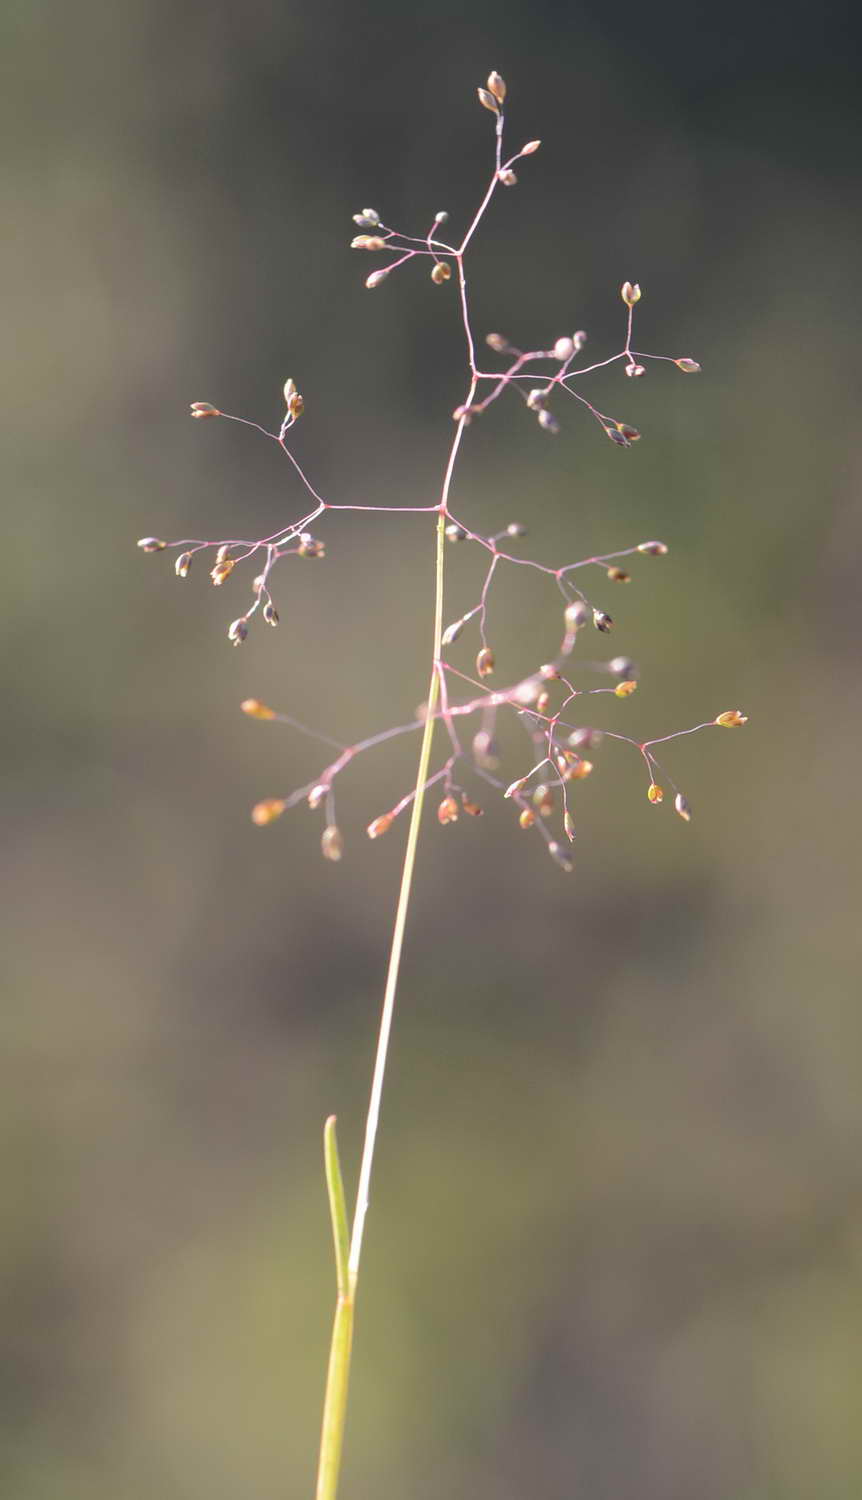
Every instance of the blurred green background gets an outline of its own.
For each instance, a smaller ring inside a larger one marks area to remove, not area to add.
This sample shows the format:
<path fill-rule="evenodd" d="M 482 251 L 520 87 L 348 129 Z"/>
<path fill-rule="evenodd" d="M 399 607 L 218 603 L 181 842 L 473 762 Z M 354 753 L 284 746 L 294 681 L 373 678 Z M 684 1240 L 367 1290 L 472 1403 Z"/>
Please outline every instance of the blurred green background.
<path fill-rule="evenodd" d="M 444 207 L 457 233 L 485 185 L 493 130 L 474 93 L 494 66 L 510 83 L 509 141 L 543 138 L 515 190 L 497 197 L 472 261 L 475 324 L 531 346 L 584 326 L 597 353 L 619 347 L 621 280 L 639 280 L 638 345 L 704 362 L 698 381 L 661 366 L 636 383 L 616 369 L 593 380 L 591 398 L 646 433 L 624 453 L 569 402 L 553 440 L 510 399 L 468 433 L 452 506 L 478 529 L 525 521 L 530 553 L 552 563 L 659 535 L 671 554 L 596 592 L 619 621 L 608 650 L 637 656 L 642 690 L 594 719 L 656 735 L 740 705 L 752 718 L 745 732 L 679 741 L 665 758 L 696 809 L 692 826 L 647 803 L 637 756 L 611 745 L 577 796 L 576 872 L 566 879 L 492 798 L 483 821 L 425 829 L 366 1245 L 343 1495 L 489 1500 L 845 1500 L 862 1492 L 859 901 L 855 820 L 860 712 L 856 681 L 858 125 L 855 7 L 526 4 L 310 4 L 9 1 L 4 34 L 6 445 L 3 938 L 2 1490 L 17 1500 L 216 1500 L 311 1494 L 334 1287 L 319 1143 L 324 1115 L 335 1110 L 353 1184 L 404 830 L 369 845 L 363 826 L 409 786 L 413 744 L 380 750 L 346 780 L 338 805 L 348 850 L 340 867 L 319 859 L 320 818 L 300 809 L 266 832 L 251 827 L 248 805 L 304 782 L 324 764 L 316 748 L 288 730 L 243 720 L 237 703 L 252 693 L 346 741 L 410 717 L 425 691 L 434 544 L 424 519 L 329 518 L 326 562 L 285 566 L 275 588 L 283 623 L 231 651 L 223 632 L 245 601 L 248 577 L 213 592 L 201 567 L 178 585 L 168 559 L 135 552 L 138 535 L 264 535 L 298 513 L 299 489 L 274 447 L 231 424 L 189 422 L 190 399 L 273 423 L 287 374 L 307 397 L 295 452 L 330 499 L 391 505 L 434 501 L 464 375 L 455 295 L 413 266 L 371 295 L 361 285 L 372 263 L 346 248 L 361 205 L 417 233 Z M 559 639 L 554 588 L 511 569 L 495 593 L 490 627 L 504 679 L 549 656 Z M 478 558 L 453 552 L 447 619 L 474 600 Z"/>

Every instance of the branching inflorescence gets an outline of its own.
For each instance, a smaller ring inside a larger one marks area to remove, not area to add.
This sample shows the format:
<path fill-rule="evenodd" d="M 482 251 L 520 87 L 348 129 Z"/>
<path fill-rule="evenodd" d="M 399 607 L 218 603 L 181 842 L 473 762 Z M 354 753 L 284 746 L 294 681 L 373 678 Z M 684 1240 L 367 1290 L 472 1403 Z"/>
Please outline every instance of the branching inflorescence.
<path fill-rule="evenodd" d="M 280 619 L 271 593 L 274 567 L 286 557 L 323 559 L 326 546 L 310 529 L 327 514 L 344 510 L 443 516 L 450 543 L 473 543 L 490 556 L 479 598 L 442 632 L 442 646 L 449 649 L 472 624 L 479 633 L 476 679 L 440 656 L 434 663 L 439 685 L 439 706 L 429 711 L 445 726 L 450 753 L 424 784 L 443 789 L 437 815 L 443 824 L 483 811 L 456 779 L 470 761 L 475 775 L 516 805 L 521 828 L 536 827 L 559 866 L 572 869 L 566 845 L 575 837 L 568 786 L 593 771 L 590 755 L 604 737 L 630 744 L 642 756 L 648 777 L 647 795 L 655 805 L 664 800 L 663 781 L 673 789 L 675 809 L 686 822 L 690 817 L 689 803 L 655 758 L 655 746 L 713 725 L 738 726 L 746 720 L 735 710 L 702 724 L 649 741 L 571 722 L 573 700 L 588 695 L 630 696 L 637 688 L 637 671 L 630 657 L 614 656 L 600 668 L 615 679 L 614 686 L 575 686 L 569 665 L 580 630 L 588 625 L 607 635 L 613 626 L 612 615 L 591 600 L 577 582 L 586 570 L 600 568 L 613 583 L 630 582 L 623 559 L 665 555 L 665 544 L 649 540 L 614 552 L 552 567 L 507 550 L 506 544 L 524 538 L 526 528 L 515 522 L 493 537 L 480 535 L 453 514 L 448 500 L 454 462 L 464 428 L 490 408 L 505 392 L 513 392 L 549 434 L 560 430 L 551 404 L 558 392 L 577 400 L 617 446 L 628 448 L 641 438 L 635 426 L 605 414 L 576 388 L 584 377 L 619 364 L 629 378 L 642 378 L 650 361 L 670 364 L 687 374 L 700 372 L 695 359 L 644 353 L 632 347 L 635 307 L 641 296 L 640 286 L 627 281 L 620 287 L 626 322 L 623 348 L 606 358 L 578 365 L 588 336 L 582 330 L 558 337 L 550 348 L 519 351 L 500 333 L 487 334 L 486 346 L 509 363 L 494 373 L 478 368 L 465 273 L 466 252 L 496 189 L 516 185 L 515 164 L 539 150 L 540 141 L 531 141 L 507 160 L 503 160 L 504 81 L 493 72 L 478 98 L 495 117 L 495 172 L 473 219 L 457 247 L 437 237 L 449 216 L 438 211 L 425 237 L 408 235 L 384 225 L 375 209 L 366 208 L 353 217 L 360 232 L 351 248 L 394 257 L 366 278 L 367 288 L 379 287 L 395 271 L 417 260 L 431 261 L 431 280 L 442 287 L 456 274 L 469 368 L 467 396 L 453 414 L 457 429 L 441 499 L 433 505 L 401 507 L 331 503 L 316 492 L 291 450 L 288 439 L 305 406 L 292 378 L 284 384 L 285 414 L 277 432 L 198 401 L 190 408 L 195 419 L 224 418 L 254 428 L 281 448 L 312 505 L 272 536 L 257 539 L 185 540 L 169 543 L 147 537 L 138 542 L 143 551 L 177 550 L 176 573 L 185 579 L 198 553 L 214 553 L 210 576 L 215 587 L 225 584 L 240 564 L 253 558 L 258 564 L 249 607 L 228 626 L 229 641 L 242 644 L 255 614 L 274 627 Z M 489 593 L 500 564 L 534 568 L 553 581 L 564 600 L 564 633 L 556 657 L 522 680 L 499 690 L 484 684 L 497 665 L 486 632 Z M 343 839 L 335 818 L 335 780 L 361 753 L 421 727 L 424 717 L 345 746 L 252 698 L 241 706 L 250 717 L 287 724 L 336 748 L 338 753 L 311 783 L 286 795 L 263 798 L 251 811 L 254 822 L 264 826 L 301 801 L 325 811 L 322 853 L 331 861 L 342 858 Z M 509 785 L 499 778 L 495 722 L 501 710 L 514 712 L 527 732 L 537 758 L 529 769 Z M 413 790 L 368 824 L 371 839 L 383 834 L 416 797 Z M 462 725 L 472 719 L 480 723 L 466 745 Z M 466 701 L 453 701 L 452 692 L 474 689 Z"/>
<path fill-rule="evenodd" d="M 235 646 L 245 641 L 255 616 L 276 627 L 279 618 L 272 591 L 275 568 L 287 558 L 323 560 L 326 547 L 314 530 L 336 512 L 408 513 L 435 518 L 436 554 L 433 647 L 426 704 L 414 719 L 346 745 L 253 698 L 241 704 L 248 717 L 285 724 L 329 747 L 332 756 L 311 782 L 288 793 L 263 799 L 251 810 L 254 823 L 265 826 L 302 801 L 323 812 L 322 853 L 330 861 L 342 858 L 343 841 L 335 813 L 335 784 L 357 757 L 398 737 L 417 734 L 420 741 L 415 786 L 367 825 L 368 836 L 376 840 L 409 808 L 403 870 L 396 908 L 352 1230 L 348 1226 L 332 1117 L 325 1130 L 325 1158 L 335 1245 L 337 1296 L 321 1438 L 316 1500 L 335 1500 L 343 1439 L 355 1297 L 384 1079 L 422 811 L 427 790 L 439 787 L 438 819 L 442 825 L 482 813 L 471 789 L 474 777 L 514 805 L 521 828 L 537 830 L 556 864 L 569 871 L 575 828 L 570 802 L 573 784 L 588 777 L 602 738 L 628 744 L 643 760 L 650 803 L 661 804 L 669 784 L 676 811 L 687 823 L 691 815 L 688 802 L 656 758 L 656 747 L 712 726 L 737 727 L 747 719 L 736 709 L 689 728 L 646 741 L 580 720 L 574 700 L 602 695 L 628 700 L 638 687 L 638 669 L 627 655 L 578 665 L 575 647 L 584 632 L 611 633 L 612 615 L 581 586 L 598 568 L 613 585 L 630 582 L 626 559 L 638 562 L 666 555 L 666 544 L 653 540 L 551 567 L 515 550 L 527 532 L 514 521 L 493 535 L 482 535 L 453 513 L 449 498 L 464 431 L 507 393 L 513 393 L 549 435 L 560 430 L 552 405 L 562 393 L 582 405 L 617 447 L 629 448 L 641 437 L 636 427 L 605 414 L 581 393 L 582 378 L 617 365 L 631 379 L 640 379 L 653 360 L 690 374 L 700 371 L 695 360 L 643 353 L 633 347 L 634 309 L 642 294 L 637 283 L 621 285 L 626 330 L 622 349 L 604 359 L 579 364 L 587 338 L 583 331 L 558 337 L 549 348 L 519 351 L 500 333 L 487 334 L 486 345 L 505 365 L 496 371 L 479 369 L 464 272 L 469 247 L 496 190 L 516 185 L 515 164 L 537 152 L 540 141 L 530 141 L 515 155 L 503 160 L 504 80 L 494 71 L 478 96 L 495 121 L 495 167 L 478 209 L 457 246 L 440 238 L 448 215 L 436 213 L 426 236 L 409 236 L 387 226 L 372 208 L 353 215 L 360 232 L 351 247 L 390 259 L 367 276 L 366 287 L 376 288 L 401 268 L 424 257 L 435 285 L 457 284 L 468 364 L 464 400 L 453 413 L 455 424 L 439 496 L 432 505 L 395 507 L 328 501 L 315 490 L 291 449 L 291 432 L 303 411 L 303 398 L 292 379 L 284 385 L 285 413 L 277 430 L 220 411 L 205 401 L 192 404 L 194 418 L 239 421 L 280 446 L 306 498 L 300 515 L 266 538 L 172 541 L 147 536 L 137 544 L 146 552 L 175 551 L 177 576 L 185 579 L 199 553 L 206 556 L 213 585 L 221 588 L 246 561 L 254 566 L 250 606 L 229 625 L 228 638 Z M 529 568 L 548 579 L 561 606 L 562 634 L 555 655 L 506 687 L 491 686 L 497 663 L 488 636 L 488 604 L 500 568 Z M 447 543 L 473 546 L 487 562 L 477 598 L 444 628 L 443 612 L 444 559 Z M 528 751 L 514 781 L 500 777 L 499 717 L 510 716 L 527 735 Z M 447 658 L 458 640 L 472 638 L 477 652 L 473 674 Z M 431 761 L 433 738 L 439 724 L 447 748 L 436 770 Z M 583 671 L 599 671 L 601 685 L 581 685 Z"/>

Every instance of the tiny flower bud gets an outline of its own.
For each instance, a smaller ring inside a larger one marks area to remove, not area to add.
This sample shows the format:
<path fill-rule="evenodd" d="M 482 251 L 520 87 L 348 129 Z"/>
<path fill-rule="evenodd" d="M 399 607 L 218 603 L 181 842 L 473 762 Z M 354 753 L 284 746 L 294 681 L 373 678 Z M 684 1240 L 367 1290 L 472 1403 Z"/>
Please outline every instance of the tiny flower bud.
<path fill-rule="evenodd" d="M 324 858 L 333 862 L 341 860 L 343 853 L 343 839 L 340 831 L 336 825 L 332 824 L 327 826 L 323 831 L 321 838 L 321 850 Z"/>
<path fill-rule="evenodd" d="M 715 724 L 724 727 L 740 727 L 748 722 L 748 718 L 742 714 L 739 710 L 733 710 L 724 712 L 718 715 L 715 720 Z"/>
<path fill-rule="evenodd" d="M 509 785 L 504 792 L 504 799 L 509 799 L 521 790 L 524 786 L 528 778 L 523 777 L 516 780 Z"/>
<path fill-rule="evenodd" d="M 386 241 L 379 236 L 360 235 L 353 238 L 350 245 L 351 248 L 360 249 L 366 251 L 379 251 L 386 248 Z"/>
<path fill-rule="evenodd" d="M 462 422 L 464 426 L 470 425 L 472 419 L 471 410 L 467 405 L 461 405 L 454 410 L 452 415 L 454 420 L 458 422 Z"/>
<path fill-rule="evenodd" d="M 550 663 L 541 666 L 539 670 L 542 680 L 547 681 L 555 681 L 560 679 L 560 672 L 554 664 Z"/>
<path fill-rule="evenodd" d="M 209 403 L 205 402 L 195 402 L 191 404 L 190 410 L 192 417 L 196 419 L 203 419 L 220 416 L 221 414 L 219 410 Z"/>
<path fill-rule="evenodd" d="M 472 746 L 473 755 L 477 765 L 487 770 L 496 770 L 499 765 L 499 760 L 496 743 L 489 731 L 482 729 L 477 732 L 473 739 Z"/>
<path fill-rule="evenodd" d="M 178 556 L 175 562 L 175 571 L 177 576 L 183 579 L 187 577 L 189 572 L 192 560 L 192 556 L 191 552 L 184 552 Z"/>
<path fill-rule="evenodd" d="M 441 638 L 441 643 L 446 646 L 453 644 L 459 638 L 462 633 L 465 623 L 463 619 L 459 619 L 448 626 L 443 632 Z"/>
<path fill-rule="evenodd" d="M 541 784 L 535 788 L 532 799 L 534 807 L 543 817 L 547 817 L 553 812 L 554 806 L 554 799 L 552 791 L 547 785 Z"/>
<path fill-rule="evenodd" d="M 682 794 L 678 793 L 675 798 L 674 806 L 675 810 L 682 819 L 687 822 L 691 822 L 691 809 L 687 800 Z"/>
<path fill-rule="evenodd" d="M 516 538 L 524 538 L 527 534 L 527 527 L 521 523 L 513 522 L 506 527 L 506 534 L 511 537 Z"/>
<path fill-rule="evenodd" d="M 145 537 L 138 540 L 137 545 L 144 553 L 151 553 L 164 550 L 167 544 L 163 540 L 153 537 Z"/>
<path fill-rule="evenodd" d="M 550 694 L 546 691 L 542 691 L 537 697 L 535 703 L 536 712 L 541 715 L 546 715 L 550 704 Z"/>
<path fill-rule="evenodd" d="M 628 697 L 637 690 L 637 681 L 629 679 L 619 682 L 613 691 L 618 698 Z"/>
<path fill-rule="evenodd" d="M 618 656 L 613 658 L 608 662 L 607 667 L 610 672 L 615 675 L 622 678 L 633 678 L 637 676 L 635 664 L 631 658 L 624 656 Z"/>
<path fill-rule="evenodd" d="M 367 834 L 370 839 L 375 839 L 385 834 L 392 825 L 393 819 L 390 814 L 385 814 L 376 818 L 368 825 Z"/>
<path fill-rule="evenodd" d="M 518 179 L 516 174 L 510 167 L 499 172 L 499 180 L 504 186 L 509 187 L 517 185 Z"/>
<path fill-rule="evenodd" d="M 581 600 L 576 600 L 567 606 L 564 617 L 567 628 L 571 630 L 576 630 L 586 624 L 590 617 L 590 610 L 587 604 Z"/>
<path fill-rule="evenodd" d="M 564 872 L 569 873 L 573 870 L 573 862 L 559 843 L 553 841 L 548 844 L 548 852 L 551 856 Z"/>
<path fill-rule="evenodd" d="M 220 564 L 224 562 L 228 559 L 231 549 L 229 544 L 221 544 L 217 551 L 215 560 L 216 564 Z"/>
<path fill-rule="evenodd" d="M 654 556 L 666 555 L 668 551 L 667 545 L 660 541 L 653 540 L 640 543 L 637 549 L 642 554 Z"/>
<path fill-rule="evenodd" d="M 627 376 L 637 378 L 645 375 L 645 366 L 633 362 L 625 364 L 625 372 Z"/>
<path fill-rule="evenodd" d="M 265 622 L 274 627 L 278 625 L 279 621 L 279 616 L 275 607 L 271 602 L 267 602 L 263 609 L 263 618 Z"/>
<path fill-rule="evenodd" d="M 640 299 L 642 294 L 640 287 L 637 283 L 633 284 L 627 281 L 621 286 L 621 298 L 628 307 L 633 307 Z"/>
<path fill-rule="evenodd" d="M 233 645 L 237 646 L 243 642 L 247 637 L 248 633 L 248 626 L 245 617 L 240 617 L 232 622 L 228 631 L 228 638 Z"/>
<path fill-rule="evenodd" d="M 288 403 L 288 413 L 295 421 L 301 416 L 304 410 L 304 400 L 301 394 L 296 390 L 290 397 Z"/>
<path fill-rule="evenodd" d="M 434 283 L 438 285 L 445 283 L 451 278 L 451 267 L 447 262 L 439 261 L 433 267 L 431 273 L 431 278 Z"/>
<path fill-rule="evenodd" d="M 485 343 L 496 352 L 502 353 L 507 351 L 509 347 L 507 339 L 503 336 L 497 333 L 489 333 L 486 337 Z"/>
<path fill-rule="evenodd" d="M 540 410 L 538 414 L 538 421 L 540 426 L 544 429 L 554 434 L 559 433 L 559 423 L 555 417 L 550 411 L 544 410 Z"/>
<path fill-rule="evenodd" d="M 443 798 L 438 807 L 437 812 L 438 821 L 443 825 L 457 821 L 459 816 L 459 808 L 458 803 L 454 796 L 450 794 Z"/>
<path fill-rule="evenodd" d="M 322 782 L 314 785 L 310 790 L 307 796 L 307 802 L 310 809 L 314 810 L 323 803 L 330 791 L 330 784 L 326 782 Z"/>
<path fill-rule="evenodd" d="M 435 225 L 442 225 L 448 221 L 449 216 L 447 211 L 439 211 L 435 214 L 434 221 Z"/>
<path fill-rule="evenodd" d="M 527 399 L 527 406 L 531 409 L 536 410 L 540 410 L 544 403 L 547 394 L 543 388 L 535 388 L 530 390 Z"/>
<path fill-rule="evenodd" d="M 476 668 L 477 672 L 480 677 L 485 677 L 493 673 L 495 665 L 495 659 L 494 654 L 490 647 L 484 646 L 479 652 L 476 659 Z"/>
<path fill-rule="evenodd" d="M 285 809 L 285 801 L 281 799 L 269 798 L 259 802 L 252 808 L 251 817 L 253 822 L 258 826 L 265 826 L 274 821 L 281 816 Z"/>
<path fill-rule="evenodd" d="M 235 564 L 233 560 L 227 558 L 217 563 L 210 572 L 211 579 L 214 586 L 221 586 L 225 580 L 229 577 L 234 568 Z"/>
<path fill-rule="evenodd" d="M 292 396 L 296 393 L 297 389 L 295 381 L 289 377 L 285 382 L 283 388 L 283 392 L 285 403 L 288 406 Z"/>
<path fill-rule="evenodd" d="M 572 336 L 575 348 L 575 352 L 579 353 L 582 349 L 587 341 L 587 333 L 583 330 L 577 330 Z"/>
<path fill-rule="evenodd" d="M 378 286 L 389 275 L 389 268 L 382 268 L 373 272 L 366 278 L 365 285 L 367 289 L 372 289 Z"/>
<path fill-rule="evenodd" d="M 574 764 L 569 766 L 565 774 L 566 781 L 586 779 L 591 773 L 593 769 L 593 763 L 585 759 L 578 759 Z"/>
<path fill-rule="evenodd" d="M 575 347 L 573 339 L 568 336 L 564 336 L 557 339 L 553 347 L 553 354 L 555 358 L 564 362 L 570 359 L 575 351 Z"/>
<path fill-rule="evenodd" d="M 363 213 L 353 215 L 353 221 L 360 229 L 365 230 L 373 229 L 379 226 L 377 218 L 371 218 Z"/>
<path fill-rule="evenodd" d="M 379 213 L 373 208 L 366 207 L 361 210 L 363 217 L 372 220 L 375 224 L 379 224 L 380 220 Z"/>
<path fill-rule="evenodd" d="M 567 809 L 564 814 L 564 832 L 571 843 L 575 837 L 575 832 L 574 823 L 570 813 Z"/>
<path fill-rule="evenodd" d="M 653 804 L 658 804 L 663 801 L 664 793 L 662 788 L 654 782 L 650 782 L 647 793 L 649 801 Z"/>
<path fill-rule="evenodd" d="M 525 144 L 520 153 L 522 156 L 532 154 L 539 149 L 541 142 L 540 140 L 533 140 Z"/>
<path fill-rule="evenodd" d="M 500 103 L 504 102 L 506 95 L 506 85 L 500 74 L 495 70 L 489 74 L 487 81 L 487 89 L 495 98 Z"/>
<path fill-rule="evenodd" d="M 526 830 L 534 826 L 536 819 L 535 814 L 531 808 L 523 808 L 519 815 L 519 824 L 521 828 Z"/>
<path fill-rule="evenodd" d="M 446 536 L 449 541 L 454 543 L 462 541 L 467 538 L 467 532 L 460 526 L 453 522 L 445 527 Z"/>
<path fill-rule="evenodd" d="M 479 87 L 477 92 L 480 103 L 487 109 L 499 115 L 499 105 L 494 95 L 486 89 Z"/>
<path fill-rule="evenodd" d="M 628 443 L 632 443 L 637 441 L 641 438 L 641 434 L 639 430 L 629 424 L 619 422 L 618 426 L 619 432 Z"/>
<path fill-rule="evenodd" d="M 612 618 L 605 612 L 596 608 L 593 611 L 593 622 L 596 629 L 603 633 L 609 633 L 613 624 Z"/>
<path fill-rule="evenodd" d="M 631 575 L 623 569 L 617 566 L 612 566 L 607 569 L 607 577 L 613 581 L 622 582 L 627 582 L 631 581 Z"/>
<path fill-rule="evenodd" d="M 630 443 L 620 430 L 615 426 L 607 425 L 604 429 L 609 439 L 618 445 L 629 447 Z"/>
<path fill-rule="evenodd" d="M 243 713 L 250 717 L 260 720 L 269 720 L 275 718 L 275 714 L 273 710 L 259 700 L 251 698 L 242 701 L 240 706 Z"/>
<path fill-rule="evenodd" d="M 572 748 L 577 749 L 595 748 L 601 743 L 602 735 L 601 731 L 590 727 L 580 727 L 569 734 L 568 743 Z"/>
<path fill-rule="evenodd" d="M 675 359 L 675 363 L 680 370 L 686 373 L 701 373 L 701 365 L 695 360 L 688 358 Z"/>
<path fill-rule="evenodd" d="M 469 816 L 478 817 L 483 815 L 483 810 L 481 806 L 474 802 L 464 793 L 462 793 L 462 806 L 464 810 Z"/>

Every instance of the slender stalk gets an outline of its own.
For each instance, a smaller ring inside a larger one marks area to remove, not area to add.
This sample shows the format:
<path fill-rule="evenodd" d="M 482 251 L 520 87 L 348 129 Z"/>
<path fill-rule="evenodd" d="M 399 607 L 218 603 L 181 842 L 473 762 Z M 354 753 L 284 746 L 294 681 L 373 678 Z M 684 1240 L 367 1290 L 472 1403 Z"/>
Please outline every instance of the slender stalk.
<path fill-rule="evenodd" d="M 327 1176 L 335 1242 L 338 1294 L 330 1354 L 321 1435 L 316 1500 L 336 1500 L 345 1423 L 356 1291 L 381 1103 L 416 856 L 440 691 L 439 666 L 442 642 L 445 542 L 445 529 L 449 492 L 465 424 L 463 418 L 457 425 L 448 460 L 437 514 L 433 656 L 426 712 L 387 973 L 373 1074 L 351 1239 L 345 1268 L 342 1251 L 346 1234 L 343 1216 L 343 1193 L 334 1134 L 334 1120 L 327 1122 Z M 478 381 L 473 377 L 465 405 L 472 403 Z M 337 1202 L 341 1192 L 341 1211 Z"/>

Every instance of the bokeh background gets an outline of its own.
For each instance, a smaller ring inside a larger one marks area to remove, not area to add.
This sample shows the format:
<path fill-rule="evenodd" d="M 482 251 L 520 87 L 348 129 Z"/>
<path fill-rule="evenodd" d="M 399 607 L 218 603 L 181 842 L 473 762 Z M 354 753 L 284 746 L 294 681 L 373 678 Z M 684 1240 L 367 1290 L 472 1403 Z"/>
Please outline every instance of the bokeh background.
<path fill-rule="evenodd" d="M 402 228 L 421 230 L 440 207 L 461 225 L 485 184 L 493 129 L 474 92 L 492 66 L 510 81 L 509 140 L 544 143 L 494 205 L 473 260 L 475 326 L 533 345 L 585 326 L 596 352 L 619 346 L 621 280 L 641 281 L 640 347 L 703 360 L 698 381 L 658 366 L 643 381 L 597 376 L 593 399 L 644 430 L 644 442 L 620 452 L 570 403 L 552 440 L 511 400 L 469 431 L 452 505 L 480 529 L 525 521 L 533 555 L 556 562 L 660 535 L 672 551 L 598 594 L 620 622 L 608 649 L 638 658 L 642 690 L 594 719 L 652 735 L 742 706 L 748 729 L 678 742 L 666 760 L 696 809 L 692 826 L 647 803 L 637 756 L 607 745 L 577 799 L 576 872 L 565 878 L 504 806 L 424 835 L 366 1244 L 343 1494 L 482 1500 L 846 1500 L 862 1490 L 858 745 L 858 87 L 853 7 L 636 5 L 323 3 L 11 0 L 4 13 L 6 523 L 4 530 L 3 972 L 2 1490 L 17 1500 L 209 1500 L 310 1494 L 334 1291 L 319 1136 L 333 1110 L 354 1182 L 403 830 L 371 846 L 363 826 L 409 786 L 413 745 L 382 750 L 349 775 L 338 803 L 348 851 L 340 867 L 319 859 L 320 819 L 301 809 L 263 832 L 248 821 L 250 803 L 302 783 L 323 764 L 310 741 L 238 714 L 252 693 L 344 740 L 410 717 L 425 692 L 434 543 L 424 519 L 332 518 L 326 562 L 285 566 L 276 590 L 283 623 L 231 651 L 224 630 L 246 597 L 247 577 L 218 591 L 134 550 L 138 535 L 265 535 L 296 514 L 302 496 L 275 448 L 231 424 L 189 422 L 190 399 L 275 422 L 285 376 L 297 378 L 308 402 L 295 451 L 330 499 L 392 505 L 433 501 L 464 380 L 455 296 L 414 266 L 370 295 L 350 215 L 369 202 Z M 554 589 L 513 569 L 494 596 L 491 633 L 505 677 L 548 657 L 559 637 Z M 478 558 L 453 551 L 448 617 L 474 600 Z"/>

